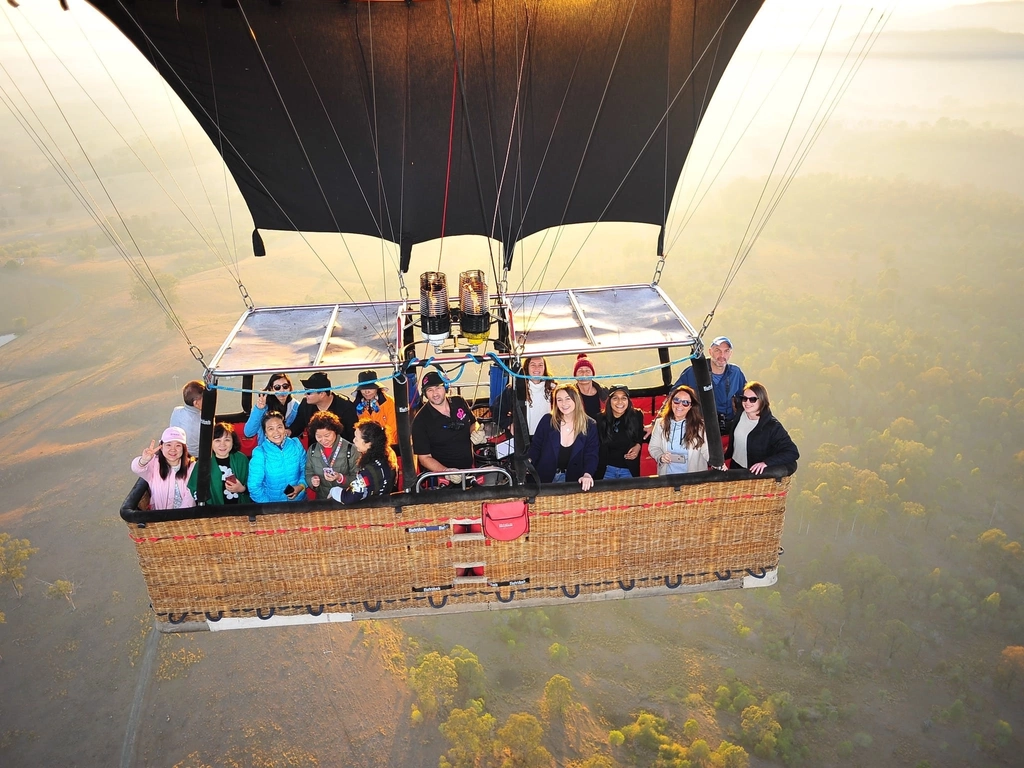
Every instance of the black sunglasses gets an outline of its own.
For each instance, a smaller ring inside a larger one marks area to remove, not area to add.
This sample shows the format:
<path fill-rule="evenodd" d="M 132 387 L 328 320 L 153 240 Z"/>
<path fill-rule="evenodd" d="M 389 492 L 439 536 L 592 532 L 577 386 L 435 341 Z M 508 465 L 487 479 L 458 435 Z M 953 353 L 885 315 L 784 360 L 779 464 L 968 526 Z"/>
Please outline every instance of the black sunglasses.
<path fill-rule="evenodd" d="M 274 384 L 272 387 L 273 391 L 291 390 L 291 384 Z"/>
<path fill-rule="evenodd" d="M 751 397 L 741 395 L 739 398 L 742 401 L 751 403 L 755 403 L 759 400 L 759 396 L 749 396 Z"/>
<path fill-rule="evenodd" d="M 671 403 L 679 405 L 687 406 L 691 406 L 691 400 L 685 400 L 677 398 L 673 398 Z"/>

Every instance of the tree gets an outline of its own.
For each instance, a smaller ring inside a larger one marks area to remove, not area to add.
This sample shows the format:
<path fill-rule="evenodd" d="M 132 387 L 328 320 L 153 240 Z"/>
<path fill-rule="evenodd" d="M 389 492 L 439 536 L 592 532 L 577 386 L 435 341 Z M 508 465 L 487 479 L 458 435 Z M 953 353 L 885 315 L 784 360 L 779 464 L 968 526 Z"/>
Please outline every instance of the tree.
<path fill-rule="evenodd" d="M 715 768 L 749 768 L 750 759 L 748 753 L 740 746 L 722 740 L 712 757 L 712 761 Z"/>
<path fill-rule="evenodd" d="M 901 650 L 917 640 L 917 634 L 901 620 L 893 619 L 886 622 L 882 633 L 883 645 L 886 656 L 886 662 L 890 663 L 896 654 Z"/>
<path fill-rule="evenodd" d="M 902 505 L 902 510 L 907 520 L 904 532 L 905 537 L 909 531 L 909 527 L 914 520 L 925 519 L 927 514 L 926 508 L 921 504 L 914 502 L 904 502 Z"/>
<path fill-rule="evenodd" d="M 711 764 L 711 750 L 706 741 L 702 739 L 698 739 L 692 743 L 688 751 L 688 757 L 694 768 L 709 768 Z"/>
<path fill-rule="evenodd" d="M 671 740 L 665 735 L 667 724 L 665 719 L 651 713 L 641 712 L 634 723 L 628 725 L 621 729 L 624 738 L 635 746 L 653 752 L 657 751 L 661 745 L 666 744 Z"/>
<path fill-rule="evenodd" d="M 564 661 L 568 656 L 568 647 L 561 643 L 555 642 L 549 646 L 548 650 L 549 658 L 554 661 Z"/>
<path fill-rule="evenodd" d="M 450 768 L 476 768 L 481 765 L 481 760 L 494 752 L 494 729 L 496 721 L 492 714 L 486 713 L 480 700 L 474 700 L 467 709 L 453 709 L 447 720 L 438 727 L 451 745 L 445 757 Z"/>
<path fill-rule="evenodd" d="M 456 645 L 448 656 L 453 660 L 458 682 L 458 694 L 460 702 L 466 702 L 479 697 L 485 693 L 486 681 L 483 667 L 476 655 L 461 645 Z"/>
<path fill-rule="evenodd" d="M 15 590 L 17 596 L 21 598 L 22 592 L 19 582 L 26 574 L 25 564 L 31 555 L 37 552 L 37 548 L 32 548 L 28 539 L 12 539 L 8 533 L 0 533 L 0 583 L 10 581 Z"/>
<path fill-rule="evenodd" d="M 458 687 L 458 678 L 453 660 L 436 652 L 431 652 L 424 657 L 419 665 L 410 669 L 410 685 L 416 693 L 424 715 L 428 717 L 435 717 L 441 708 L 447 710 L 451 705 Z"/>
<path fill-rule="evenodd" d="M 161 294 L 166 298 L 166 302 L 174 303 L 177 297 L 176 291 L 179 280 L 175 275 L 158 271 L 154 271 L 154 277 L 145 279 L 138 276 L 133 276 L 130 292 L 130 297 L 135 304 L 145 304 L 150 301 L 155 301 L 163 307 L 164 301 Z"/>
<path fill-rule="evenodd" d="M 1024 646 L 1007 646 L 1002 650 L 996 676 L 1004 689 L 1009 689 L 1024 679 Z"/>
<path fill-rule="evenodd" d="M 569 709 L 573 707 L 575 703 L 573 697 L 574 689 L 570 680 L 562 675 L 556 674 L 546 683 L 541 702 L 541 711 L 544 718 L 548 720 L 556 717 L 561 719 Z"/>
<path fill-rule="evenodd" d="M 616 765 L 612 758 L 606 755 L 600 754 L 595 754 L 584 761 L 580 766 L 580 768 L 615 768 Z"/>
<path fill-rule="evenodd" d="M 1000 747 L 1008 746 L 1013 733 L 1011 725 L 1007 722 L 1002 720 L 997 720 L 993 727 L 993 742 Z"/>
<path fill-rule="evenodd" d="M 691 718 L 685 721 L 683 728 L 684 737 L 688 743 L 692 743 L 696 739 L 699 732 L 699 725 L 695 719 Z"/>
<path fill-rule="evenodd" d="M 802 590 L 797 596 L 797 607 L 799 611 L 816 629 L 814 643 L 823 635 L 829 635 L 834 630 L 841 631 L 841 623 L 844 617 L 843 590 L 841 586 L 831 583 L 817 583 L 809 590 Z"/>
<path fill-rule="evenodd" d="M 541 743 L 543 736 L 543 728 L 535 716 L 527 713 L 517 713 L 509 716 L 505 725 L 497 731 L 497 747 L 501 768 L 549 768 L 554 765 L 554 758 Z"/>
<path fill-rule="evenodd" d="M 771 712 L 756 705 L 752 705 L 743 710 L 741 717 L 741 728 L 747 742 L 753 746 L 755 754 L 766 759 L 774 758 L 778 737 L 782 728 Z"/>
<path fill-rule="evenodd" d="M 76 585 L 70 580 L 59 579 L 53 583 L 43 582 L 47 584 L 47 596 L 51 598 L 63 598 L 67 600 L 71 606 L 72 610 L 77 610 L 72 598 L 75 591 Z"/>

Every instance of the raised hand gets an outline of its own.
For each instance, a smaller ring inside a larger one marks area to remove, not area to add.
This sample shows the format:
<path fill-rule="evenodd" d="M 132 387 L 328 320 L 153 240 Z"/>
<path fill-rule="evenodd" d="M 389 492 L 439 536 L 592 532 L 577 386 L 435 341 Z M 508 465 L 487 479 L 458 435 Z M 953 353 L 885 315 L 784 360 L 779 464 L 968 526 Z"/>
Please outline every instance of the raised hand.
<path fill-rule="evenodd" d="M 159 450 L 157 441 L 151 440 L 150 445 L 142 451 L 140 464 L 147 465 L 152 460 Z"/>
<path fill-rule="evenodd" d="M 267 395 L 265 394 L 258 394 L 256 397 L 256 407 L 260 409 L 266 409 Z"/>

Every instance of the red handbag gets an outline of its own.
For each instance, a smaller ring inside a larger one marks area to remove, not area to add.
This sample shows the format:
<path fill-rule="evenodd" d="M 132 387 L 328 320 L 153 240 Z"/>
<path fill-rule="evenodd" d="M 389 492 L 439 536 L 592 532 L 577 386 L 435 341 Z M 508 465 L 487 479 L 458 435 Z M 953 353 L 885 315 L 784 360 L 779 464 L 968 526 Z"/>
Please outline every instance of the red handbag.
<path fill-rule="evenodd" d="M 528 504 L 526 500 L 512 500 L 501 502 L 484 502 L 482 513 L 483 528 L 485 535 L 492 539 L 503 541 L 509 541 L 514 540 L 529 532 Z"/>

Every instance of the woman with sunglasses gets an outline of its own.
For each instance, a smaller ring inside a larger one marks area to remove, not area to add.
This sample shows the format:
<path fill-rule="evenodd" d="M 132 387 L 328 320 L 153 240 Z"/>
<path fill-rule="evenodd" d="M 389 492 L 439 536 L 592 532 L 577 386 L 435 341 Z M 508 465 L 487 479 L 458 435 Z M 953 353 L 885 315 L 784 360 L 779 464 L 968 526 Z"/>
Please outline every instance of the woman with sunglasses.
<path fill-rule="evenodd" d="M 709 450 L 706 439 L 704 421 L 695 391 L 687 385 L 679 385 L 671 391 L 663 406 L 652 432 L 649 447 L 650 456 L 658 463 L 658 475 L 677 474 L 708 470 Z"/>
<path fill-rule="evenodd" d="M 748 469 L 752 474 L 762 474 L 766 467 L 795 463 L 799 457 L 799 451 L 782 424 L 771 413 L 769 396 L 764 385 L 756 381 L 751 381 L 746 384 L 741 397 L 742 412 L 736 416 L 729 426 L 728 433 L 731 439 L 725 457 L 732 460 L 732 466 Z"/>
<path fill-rule="evenodd" d="M 257 437 L 257 444 L 261 445 L 265 439 L 263 427 L 263 417 L 268 410 L 282 414 L 286 428 L 291 426 L 295 419 L 300 403 L 292 398 L 291 393 L 293 386 L 287 374 L 283 373 L 275 373 L 270 378 L 264 390 L 267 394 L 258 394 L 243 429 L 245 436 L 249 438 Z"/>

